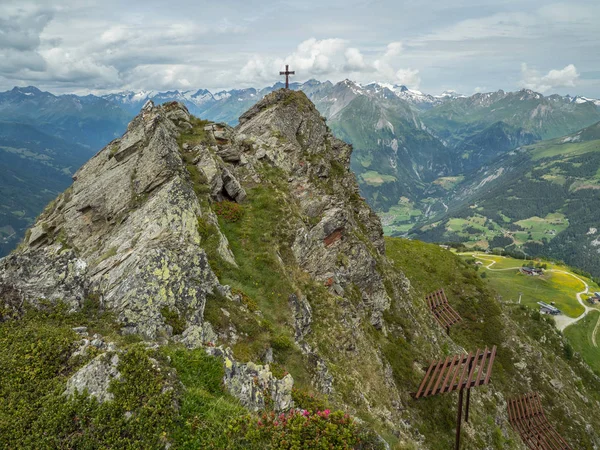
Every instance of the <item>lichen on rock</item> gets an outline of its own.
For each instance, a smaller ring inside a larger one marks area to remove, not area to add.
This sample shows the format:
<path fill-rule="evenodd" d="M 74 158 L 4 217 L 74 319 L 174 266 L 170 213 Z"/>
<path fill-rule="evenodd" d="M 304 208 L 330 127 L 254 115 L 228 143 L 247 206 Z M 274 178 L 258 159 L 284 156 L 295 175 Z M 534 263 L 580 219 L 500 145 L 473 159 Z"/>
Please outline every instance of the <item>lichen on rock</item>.
<path fill-rule="evenodd" d="M 111 400 L 115 397 L 109 390 L 110 384 L 113 380 L 121 378 L 121 375 L 117 368 L 119 363 L 119 356 L 115 353 L 110 354 L 103 354 L 99 355 L 78 371 L 68 380 L 65 392 L 67 396 L 75 394 L 77 392 L 82 393 L 86 392 L 91 396 L 97 398 L 100 403 Z"/>
<path fill-rule="evenodd" d="M 201 325 L 206 293 L 212 292 L 218 282 L 200 245 L 201 240 L 197 228 L 197 218 L 203 211 L 185 170 L 177 139 L 192 119 L 183 105 L 171 104 L 156 107 L 149 102 L 131 123 L 123 137 L 114 141 L 96 155 L 75 174 L 73 186 L 55 202 L 56 206 L 43 214 L 33 229 L 43 231 L 31 233 L 27 243 L 0 263 L 0 283 L 17 288 L 23 298 L 34 302 L 39 298 L 64 301 L 76 309 L 80 308 L 84 299 L 92 293 L 105 307 L 115 311 L 127 332 L 141 334 L 151 339 L 172 333 L 161 314 L 163 307 L 173 308 L 191 325 Z M 64 238 L 62 243 L 56 240 L 58 229 Z M 220 246 L 226 251 L 226 242 Z"/>
<path fill-rule="evenodd" d="M 293 377 L 287 373 L 281 380 L 274 377 L 270 370 L 268 365 L 264 366 L 250 362 L 246 363 L 240 363 L 234 357 L 230 349 L 214 348 L 208 347 L 207 352 L 212 355 L 223 358 L 225 373 L 223 381 L 228 391 L 238 399 L 247 408 L 252 411 L 258 411 L 267 408 L 271 408 L 276 411 L 286 411 L 295 406 L 292 399 Z"/>

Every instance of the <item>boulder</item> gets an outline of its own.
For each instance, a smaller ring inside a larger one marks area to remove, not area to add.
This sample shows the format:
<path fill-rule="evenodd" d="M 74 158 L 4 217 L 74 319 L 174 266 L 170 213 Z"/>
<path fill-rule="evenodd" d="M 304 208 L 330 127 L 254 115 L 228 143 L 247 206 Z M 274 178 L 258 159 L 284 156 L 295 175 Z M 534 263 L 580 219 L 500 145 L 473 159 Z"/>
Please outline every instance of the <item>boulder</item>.
<path fill-rule="evenodd" d="M 275 378 L 269 369 L 269 365 L 263 366 L 250 362 L 243 364 L 235 360 L 230 349 L 214 348 L 208 348 L 207 353 L 223 358 L 225 371 L 224 383 L 228 391 L 241 402 L 244 406 L 252 411 L 258 411 L 264 409 L 268 404 L 276 411 L 285 411 L 295 406 L 292 399 L 293 377 L 288 374 L 280 379 Z"/>
<path fill-rule="evenodd" d="M 98 356 L 78 371 L 67 381 L 67 385 L 64 394 L 68 396 L 72 395 L 76 392 L 82 393 L 86 392 L 91 396 L 96 397 L 100 403 L 112 400 L 115 396 L 108 391 L 111 381 L 115 379 L 119 379 L 121 375 L 118 370 L 119 358 L 118 354 L 103 354 Z"/>

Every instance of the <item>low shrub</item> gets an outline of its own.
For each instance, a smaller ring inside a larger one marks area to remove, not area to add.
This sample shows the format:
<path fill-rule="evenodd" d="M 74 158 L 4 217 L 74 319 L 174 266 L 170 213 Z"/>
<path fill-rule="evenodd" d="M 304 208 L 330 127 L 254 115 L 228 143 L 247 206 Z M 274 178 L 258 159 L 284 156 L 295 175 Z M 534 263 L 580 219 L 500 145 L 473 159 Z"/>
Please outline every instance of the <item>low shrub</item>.
<path fill-rule="evenodd" d="M 226 200 L 219 202 L 214 203 L 214 212 L 221 218 L 227 222 L 231 223 L 240 221 L 244 214 L 243 208 L 238 204 L 231 201 Z"/>
<path fill-rule="evenodd" d="M 186 327 L 186 322 L 184 317 L 182 317 L 176 308 L 166 306 L 161 309 L 161 314 L 163 317 L 166 324 L 171 326 L 173 334 L 176 335 L 182 334 Z"/>
<path fill-rule="evenodd" d="M 273 348 L 274 349 L 278 351 L 285 351 L 292 348 L 293 347 L 293 343 L 291 339 L 287 335 L 283 334 L 278 334 L 280 335 L 275 336 L 272 341 L 271 344 Z"/>
<path fill-rule="evenodd" d="M 306 410 L 315 412 L 324 410 L 328 409 L 327 399 L 322 397 L 318 395 L 315 395 L 304 390 L 296 388 L 292 388 L 292 398 L 296 407 Z"/>
<path fill-rule="evenodd" d="M 244 448 L 255 449 L 263 448 L 278 449 L 376 449 L 383 448 L 382 444 L 373 433 L 369 432 L 348 415 L 341 411 L 332 412 L 328 410 L 314 412 L 293 410 L 286 413 L 277 414 L 273 412 L 265 413 L 258 417 L 248 415 L 232 421 L 227 428 L 232 441 L 238 441 Z"/>

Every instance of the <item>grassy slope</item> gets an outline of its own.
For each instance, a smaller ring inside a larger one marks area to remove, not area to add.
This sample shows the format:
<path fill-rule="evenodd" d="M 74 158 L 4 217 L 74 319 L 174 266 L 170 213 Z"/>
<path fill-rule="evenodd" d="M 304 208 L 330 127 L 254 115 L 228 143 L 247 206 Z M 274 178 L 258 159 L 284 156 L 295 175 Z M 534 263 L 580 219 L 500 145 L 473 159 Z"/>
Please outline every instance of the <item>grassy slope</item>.
<path fill-rule="evenodd" d="M 542 260 L 536 261 L 535 264 L 546 264 L 547 268 L 545 275 L 538 277 L 533 277 L 520 274 L 517 270 L 504 270 L 500 271 L 496 269 L 508 269 L 521 267 L 525 261 L 508 257 L 475 253 L 464 253 L 462 257 L 469 258 L 473 256 L 485 264 L 480 270 L 485 271 L 490 283 L 494 288 L 507 301 L 518 301 L 519 295 L 523 293 L 521 302 L 536 309 L 538 301 L 543 301 L 547 303 L 556 302 L 556 306 L 569 316 L 576 317 L 583 313 L 583 309 L 577 300 L 576 294 L 583 291 L 586 287 L 579 279 L 584 280 L 588 285 L 591 292 L 597 291 L 599 287 L 596 283 L 589 279 L 572 271 L 568 266 Z M 486 267 L 492 260 L 496 262 L 490 267 L 496 270 L 488 270 Z M 529 262 L 531 266 L 534 262 Z"/>
<path fill-rule="evenodd" d="M 590 448 L 589 440 L 565 423 L 565 399 L 574 400 L 575 393 L 557 393 L 540 373 L 544 371 L 559 379 L 567 380 L 572 378 L 570 366 L 589 388 L 585 394 L 600 401 L 600 394 L 597 390 L 598 380 L 577 356 L 573 357 L 564 349 L 567 345 L 554 328 L 552 321 L 539 315 L 522 305 L 505 304 L 494 299 L 495 293 L 490 284 L 480 278 L 479 274 L 458 256 L 433 244 L 396 238 L 386 238 L 388 255 L 406 274 L 419 295 L 444 287 L 450 303 L 460 314 L 464 321 L 452 327 L 451 336 L 454 341 L 468 350 L 486 346 L 498 345 L 498 359 L 494 365 L 493 386 L 506 398 L 522 394 L 527 391 L 536 391 L 542 393 L 546 412 L 551 421 L 575 448 Z M 529 360 L 526 369 L 516 369 L 515 364 L 523 361 L 522 347 L 513 347 L 515 340 L 536 348 L 542 356 L 541 365 L 535 367 Z M 507 448 L 510 443 L 502 442 L 497 448 Z M 545 342 L 543 346 L 537 347 L 541 339 Z M 584 403 L 579 403 L 578 407 L 586 407 Z M 577 390 L 584 389 L 582 384 Z"/>
<path fill-rule="evenodd" d="M 567 266 L 555 264 L 545 261 L 539 262 L 547 264 L 549 270 L 558 270 L 567 272 L 572 275 L 561 273 L 549 273 L 541 277 L 534 277 L 523 275 L 514 270 L 493 271 L 481 266 L 479 272 L 485 274 L 490 287 L 498 293 L 504 301 L 517 302 L 522 293 L 521 303 L 535 310 L 539 309 L 538 301 L 543 301 L 547 303 L 555 302 L 556 306 L 570 317 L 577 317 L 583 313 L 583 307 L 577 302 L 576 293 L 584 291 L 583 283 L 574 277 L 582 278 L 589 286 L 590 293 L 598 291 L 600 287 L 590 279 L 573 273 Z M 565 329 L 564 334 L 569 340 L 575 351 L 579 352 L 592 369 L 600 373 L 600 348 L 592 345 L 592 334 L 598 321 L 599 317 L 597 312 L 591 312 L 584 319 Z M 474 255 L 487 266 L 491 260 L 496 261 L 492 269 L 509 269 L 522 266 L 523 261 L 512 258 L 493 255 L 465 253 L 461 256 L 468 260 Z M 600 331 L 595 338 L 600 345 Z"/>
<path fill-rule="evenodd" d="M 529 276 L 521 274 L 516 268 L 521 267 L 525 261 L 512 258 L 487 255 L 480 255 L 477 259 L 481 260 L 484 264 L 480 270 L 485 272 L 491 286 L 502 296 L 504 300 L 517 302 L 521 295 L 521 303 L 536 309 L 538 308 L 537 302 L 542 301 L 548 303 L 555 302 L 556 306 L 570 317 L 578 317 L 584 310 L 576 298 L 576 293 L 583 291 L 585 287 L 582 282 L 575 278 L 579 276 L 569 271 L 567 267 L 548 263 L 548 269 L 566 271 L 573 275 L 556 272 L 552 273 L 548 271 L 542 276 Z M 497 261 L 489 271 L 486 267 L 491 260 Z M 465 258 L 470 258 L 471 254 L 465 254 Z M 592 280 L 587 280 L 590 284 Z M 513 268 L 516 270 L 507 270 Z"/>
<path fill-rule="evenodd" d="M 564 314 L 570 317 L 578 317 L 585 309 L 576 301 L 575 293 L 584 289 L 581 283 L 565 274 L 556 273 L 535 277 L 521 274 L 517 271 L 495 272 L 487 271 L 490 285 L 506 300 L 517 302 L 521 296 L 521 303 L 538 310 L 538 302 L 554 303 Z"/>
<path fill-rule="evenodd" d="M 593 345 L 592 338 L 592 334 L 600 318 L 600 312 L 592 311 L 586 317 L 576 324 L 565 329 L 564 334 L 569 340 L 576 351 L 580 352 L 584 360 L 596 371 L 600 374 L 600 347 Z M 596 333 L 596 343 L 600 346 L 600 331 Z"/>

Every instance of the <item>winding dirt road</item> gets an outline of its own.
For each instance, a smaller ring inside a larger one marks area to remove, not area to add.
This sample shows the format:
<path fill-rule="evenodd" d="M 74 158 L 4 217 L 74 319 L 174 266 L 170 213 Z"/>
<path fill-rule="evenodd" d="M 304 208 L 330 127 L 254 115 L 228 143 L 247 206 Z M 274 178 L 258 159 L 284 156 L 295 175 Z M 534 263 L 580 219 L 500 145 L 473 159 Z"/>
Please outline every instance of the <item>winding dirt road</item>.
<path fill-rule="evenodd" d="M 581 296 L 589 293 L 589 286 L 583 279 L 570 272 L 554 269 L 548 270 L 548 272 L 562 273 L 574 277 L 585 286 L 584 290 L 576 294 L 576 297 L 579 303 L 584 309 L 584 313 L 574 319 L 563 314 L 558 316 L 554 316 L 556 325 L 559 330 L 562 331 L 569 326 L 576 323 L 582 319 L 591 311 L 598 309 L 592 308 L 585 304 Z M 477 259 L 489 262 L 489 263 L 485 268 L 491 271 L 496 271 L 517 270 L 521 268 L 519 266 L 515 267 L 496 269 L 491 268 L 497 261 L 483 257 L 477 254 L 472 254 L 473 257 Z M 592 342 L 597 348 L 596 341 L 596 334 L 600 326 L 600 316 L 592 335 Z M 496 256 L 500 258 L 505 258 L 502 256 Z"/>

